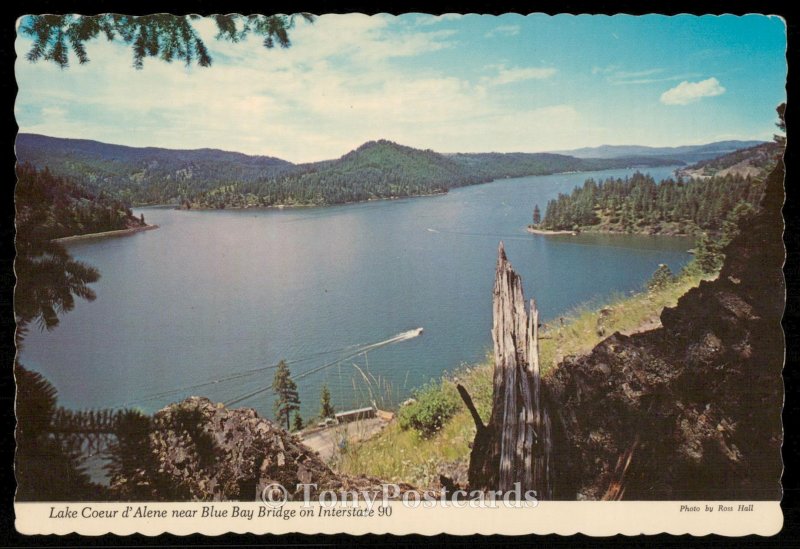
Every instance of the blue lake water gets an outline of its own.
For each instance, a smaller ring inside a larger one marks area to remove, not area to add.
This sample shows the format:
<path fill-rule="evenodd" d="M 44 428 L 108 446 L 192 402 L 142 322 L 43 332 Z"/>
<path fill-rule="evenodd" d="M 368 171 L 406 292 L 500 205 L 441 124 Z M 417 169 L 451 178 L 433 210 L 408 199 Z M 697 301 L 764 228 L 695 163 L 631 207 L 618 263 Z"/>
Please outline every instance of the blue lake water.
<path fill-rule="evenodd" d="M 691 241 L 685 238 L 617 235 L 539 236 L 525 233 L 535 202 L 544 210 L 547 201 L 592 177 L 624 176 L 632 170 L 610 171 L 508 179 L 455 190 L 440 196 L 310 209 L 215 211 L 183 211 L 149 208 L 135 211 L 161 228 L 126 237 L 70 244 L 70 253 L 99 269 L 103 278 L 93 286 L 98 296 L 94 302 L 79 301 L 54 332 L 30 332 L 21 355 L 23 365 L 43 373 L 58 388 L 60 404 L 73 408 L 115 407 L 126 404 L 151 412 L 194 393 L 227 403 L 270 385 L 277 360 L 287 360 L 298 385 L 306 418 L 318 411 L 321 384 L 328 383 L 337 410 L 367 404 L 371 396 L 382 405 L 404 399 L 412 389 L 457 367 L 482 360 L 490 346 L 492 288 L 498 243 L 503 240 L 511 263 L 523 278 L 526 297 L 535 296 L 545 322 L 585 302 L 601 302 L 615 294 L 639 290 L 661 262 L 677 272 L 690 258 Z M 271 416 L 274 396 L 266 390 L 238 403 Z M 423 335 L 356 354 L 359 349 L 417 327 L 424 327 Z M 673 168 L 648 169 L 657 180 L 669 175 Z"/>

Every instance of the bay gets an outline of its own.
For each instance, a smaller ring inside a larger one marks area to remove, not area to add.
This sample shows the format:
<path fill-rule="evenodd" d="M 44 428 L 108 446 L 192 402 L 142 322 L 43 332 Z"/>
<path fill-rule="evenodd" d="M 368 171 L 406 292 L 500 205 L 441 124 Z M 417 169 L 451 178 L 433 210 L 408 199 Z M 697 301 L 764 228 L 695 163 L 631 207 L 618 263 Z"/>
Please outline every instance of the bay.
<path fill-rule="evenodd" d="M 136 210 L 161 228 L 126 237 L 70 243 L 70 253 L 101 271 L 94 302 L 78 301 L 74 310 L 62 316 L 60 326 L 51 332 L 30 331 L 21 354 L 21 363 L 44 374 L 58 388 L 60 405 L 76 409 L 135 406 L 149 413 L 192 394 L 254 408 L 271 417 L 274 397 L 268 389 L 277 361 L 287 360 L 299 387 L 305 418 L 318 413 L 320 388 L 327 382 L 338 411 L 374 401 L 385 408 L 404 400 L 414 388 L 466 364 L 481 361 L 490 349 L 491 296 L 498 243 L 502 240 L 513 266 L 522 275 L 526 296 L 535 296 L 545 323 L 584 303 L 600 304 L 614 295 L 640 290 L 661 262 L 676 272 L 690 259 L 688 238 L 621 235 L 539 236 L 525 232 L 535 203 L 544 211 L 547 201 L 591 178 L 629 176 L 633 169 L 507 179 L 454 190 L 445 195 L 318 208 L 221 211 L 180 211 L 163 207 Z M 418 327 L 425 328 L 421 336 L 358 351 Z M 669 175 L 674 168 L 647 169 L 658 180 Z"/>

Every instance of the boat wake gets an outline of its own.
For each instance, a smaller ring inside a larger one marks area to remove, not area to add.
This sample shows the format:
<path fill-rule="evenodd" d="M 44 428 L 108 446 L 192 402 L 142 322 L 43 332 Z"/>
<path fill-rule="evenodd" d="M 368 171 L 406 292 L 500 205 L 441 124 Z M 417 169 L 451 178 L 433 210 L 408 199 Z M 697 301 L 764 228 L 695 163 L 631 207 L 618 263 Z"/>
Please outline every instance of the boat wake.
<path fill-rule="evenodd" d="M 303 378 L 331 367 L 370 351 L 392 344 L 413 339 L 419 336 L 423 333 L 423 327 L 418 328 L 402 332 L 391 338 L 364 346 L 354 350 L 348 355 L 330 361 L 322 365 L 294 376 L 295 381 Z M 223 404 L 229 406 L 240 403 L 253 397 L 272 390 L 272 386 L 270 385 L 258 389 L 228 401 Z"/>
<path fill-rule="evenodd" d="M 338 349 L 316 353 L 308 356 L 285 361 L 287 365 L 290 364 L 306 362 L 315 358 L 319 358 L 327 354 L 345 351 L 344 356 L 331 360 L 317 367 L 299 373 L 294 379 L 298 380 L 367 352 L 392 344 L 410 340 L 422 335 L 423 327 L 405 331 L 385 340 L 364 345 L 352 345 Z M 119 406 L 126 407 L 175 396 L 222 383 L 238 381 L 277 367 L 276 363 L 243 371 L 234 372 L 222 377 L 191 385 L 159 392 L 137 398 Z M 236 404 L 272 388 L 266 387 L 226 402 L 226 405 Z"/>

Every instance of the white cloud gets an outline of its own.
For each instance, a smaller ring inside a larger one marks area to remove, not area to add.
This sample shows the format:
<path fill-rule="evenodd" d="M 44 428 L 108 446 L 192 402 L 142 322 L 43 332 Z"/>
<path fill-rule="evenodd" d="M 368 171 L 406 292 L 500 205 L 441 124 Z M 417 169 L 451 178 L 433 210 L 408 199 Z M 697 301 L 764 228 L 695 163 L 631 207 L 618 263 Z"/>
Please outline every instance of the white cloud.
<path fill-rule="evenodd" d="M 592 75 L 603 75 L 607 82 L 613 85 L 623 85 L 652 83 L 662 81 L 666 81 L 676 79 L 673 77 L 655 77 L 664 72 L 664 68 L 653 68 L 633 71 L 623 70 L 617 65 L 611 65 L 606 67 L 598 67 L 596 66 L 592 68 Z"/>
<path fill-rule="evenodd" d="M 492 75 L 481 78 L 481 85 L 503 85 L 528 80 L 540 80 L 547 79 L 556 74 L 557 69 L 549 67 L 514 67 L 508 68 L 502 65 L 488 67 L 496 69 L 496 73 Z"/>
<path fill-rule="evenodd" d="M 690 78 L 698 77 L 699 75 L 695 73 L 691 73 L 689 74 L 685 74 L 667 77 L 647 78 L 638 78 L 618 80 L 609 79 L 609 83 L 613 85 L 639 85 L 683 80 Z"/>
<path fill-rule="evenodd" d="M 299 22 L 291 34 L 292 47 L 286 50 L 277 49 L 270 51 L 262 50 L 261 56 L 273 66 L 276 62 L 286 68 L 306 65 L 335 57 L 355 62 L 375 63 L 393 58 L 410 57 L 452 47 L 453 43 L 447 40 L 457 32 L 453 30 L 390 30 L 390 25 L 396 17 L 389 15 L 368 16 L 361 14 L 330 14 L 316 18 L 315 23 Z M 243 48 L 239 45 L 213 40 L 214 32 L 210 32 L 205 41 L 216 49 L 223 48 L 240 64 L 252 64 L 253 57 L 252 48 Z"/>
<path fill-rule="evenodd" d="M 619 69 L 619 65 L 610 65 L 605 67 L 595 66 L 592 67 L 591 72 L 593 75 L 602 74 L 609 74 L 614 72 Z"/>
<path fill-rule="evenodd" d="M 514 36 L 518 35 L 521 29 L 519 25 L 501 25 L 489 31 L 484 35 L 487 39 L 495 36 Z"/>
<path fill-rule="evenodd" d="M 640 78 L 657 74 L 664 72 L 664 68 L 653 68 L 651 69 L 642 70 L 636 71 L 618 71 L 614 73 L 613 77 L 617 79 Z"/>
<path fill-rule="evenodd" d="M 592 75 L 598 75 L 603 76 L 608 83 L 615 86 L 638 85 L 650 84 L 675 81 L 698 77 L 699 75 L 695 73 L 684 73 L 676 75 L 665 75 L 666 69 L 657 67 L 639 70 L 621 70 L 619 65 L 610 65 L 605 67 L 594 66 L 591 70 Z"/>
<path fill-rule="evenodd" d="M 76 64 L 63 71 L 50 64 L 17 62 L 17 76 L 21 91 L 18 100 L 18 119 L 23 131 L 66 137 L 79 137 L 138 146 L 185 148 L 209 147 L 282 157 L 295 162 L 334 158 L 370 139 L 387 138 L 412 146 L 442 150 L 533 150 L 533 139 L 547 135 L 545 121 L 575 117 L 572 107 L 534 105 L 517 111 L 487 93 L 487 83 L 494 85 L 550 77 L 556 69 L 492 66 L 491 77 L 476 82 L 416 65 L 404 71 L 394 60 L 451 47 L 453 31 L 416 29 L 401 25 L 390 28 L 391 17 L 353 16 L 322 16 L 312 25 L 299 22 L 292 34 L 292 49 L 265 51 L 257 43 L 235 44 L 214 40 L 214 26 L 205 21 L 198 28 L 216 60 L 211 70 L 146 59 L 143 71 L 132 70 L 129 47 L 97 40 L 89 48 L 91 62 L 84 66 Z M 505 128 L 506 137 L 492 140 L 490 128 Z M 517 120 L 530 120 L 522 129 L 514 127 Z M 531 133 L 529 128 L 541 126 L 541 133 Z M 45 86 L 40 83 L 57 81 L 59 85 Z M 27 45 L 18 44 L 22 56 Z"/>
<path fill-rule="evenodd" d="M 289 49 L 264 50 L 255 36 L 243 45 L 214 40 L 214 23 L 202 22 L 200 30 L 216 62 L 210 70 L 146 58 L 144 70 L 133 70 L 130 47 L 97 39 L 88 45 L 91 63 L 62 70 L 50 63 L 29 64 L 24 57 L 30 43 L 18 39 L 16 74 L 20 90 L 15 111 L 22 131 L 132 145 L 183 148 L 209 147 L 275 156 L 298 162 L 336 158 L 370 139 L 387 138 L 410 146 L 448 152 L 563 150 L 585 144 L 600 144 L 618 137 L 618 130 L 602 128 L 591 109 L 580 110 L 547 82 L 562 70 L 546 66 L 524 66 L 525 61 L 509 61 L 497 54 L 491 66 L 465 64 L 453 70 L 427 63 L 430 52 L 453 49 L 458 37 L 444 27 L 420 26 L 388 16 L 323 16 L 311 25 L 298 20 Z M 606 78 L 620 67 L 597 68 L 598 78 Z M 458 59 L 454 50 L 445 57 Z"/>
<path fill-rule="evenodd" d="M 686 105 L 700 100 L 705 97 L 712 97 L 722 95 L 726 90 L 716 78 L 712 77 L 698 82 L 683 81 L 675 87 L 668 90 L 663 93 L 660 98 L 661 102 L 667 105 Z"/>
<path fill-rule="evenodd" d="M 417 18 L 415 22 L 416 25 L 421 26 L 433 25 L 442 22 L 451 21 L 455 21 L 460 20 L 463 16 L 463 14 L 453 13 L 447 13 L 438 16 L 428 15 L 424 15 Z"/>
<path fill-rule="evenodd" d="M 31 64 L 23 59 L 31 42 L 18 38 L 16 74 L 20 89 L 15 110 L 22 131 L 66 137 L 78 137 L 137 146 L 149 145 L 176 148 L 210 147 L 279 156 L 295 162 L 337 157 L 361 141 L 382 137 L 384 127 L 409 141 L 409 131 L 423 115 L 430 121 L 446 124 L 448 117 L 466 118 L 485 95 L 485 90 L 458 79 L 435 74 L 428 70 L 398 71 L 392 59 L 406 58 L 450 47 L 451 30 L 417 31 L 400 25 L 390 29 L 391 16 L 321 16 L 312 26 L 299 21 L 291 36 L 293 45 L 289 50 L 260 48 L 259 40 L 250 37 L 246 45 L 214 40 L 215 26 L 206 19 L 196 25 L 216 61 L 211 69 L 164 63 L 156 59 L 146 59 L 143 71 L 132 68 L 130 47 L 97 39 L 88 46 L 91 63 L 62 70 L 50 63 Z"/>
<path fill-rule="evenodd" d="M 51 107 L 45 107 L 41 108 L 41 114 L 43 118 L 54 118 L 63 119 L 67 114 L 67 110 L 61 107 L 55 106 Z"/>

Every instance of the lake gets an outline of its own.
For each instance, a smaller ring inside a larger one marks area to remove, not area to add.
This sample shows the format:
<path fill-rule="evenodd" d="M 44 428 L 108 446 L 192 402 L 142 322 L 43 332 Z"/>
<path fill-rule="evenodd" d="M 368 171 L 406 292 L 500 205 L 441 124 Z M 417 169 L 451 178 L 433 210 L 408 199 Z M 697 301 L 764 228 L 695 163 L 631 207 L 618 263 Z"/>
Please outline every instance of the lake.
<path fill-rule="evenodd" d="M 510 261 L 523 278 L 526 297 L 535 296 L 545 323 L 586 302 L 598 304 L 616 294 L 640 290 L 661 262 L 676 272 L 690 260 L 691 241 L 687 238 L 615 235 L 542 236 L 525 233 L 535 203 L 544 211 L 547 201 L 592 177 L 624 176 L 632 170 L 609 171 L 506 179 L 451 191 L 445 195 L 321 208 L 221 211 L 181 211 L 163 208 L 136 209 L 161 228 L 125 237 L 69 244 L 70 253 L 101 271 L 94 302 L 79 301 L 53 332 L 30 331 L 20 358 L 23 364 L 42 373 L 58 388 L 60 405 L 78 409 L 131 405 L 149 413 L 192 394 L 253 407 L 271 417 L 274 397 L 269 390 L 276 362 L 286 359 L 297 382 L 306 418 L 318 413 L 321 385 L 327 383 L 338 411 L 374 400 L 400 402 L 411 390 L 464 364 L 481 361 L 491 347 L 491 301 L 498 242 L 504 241 Z M 423 335 L 371 347 L 417 327 L 425 328 Z M 658 180 L 669 175 L 673 167 L 647 170 Z"/>

